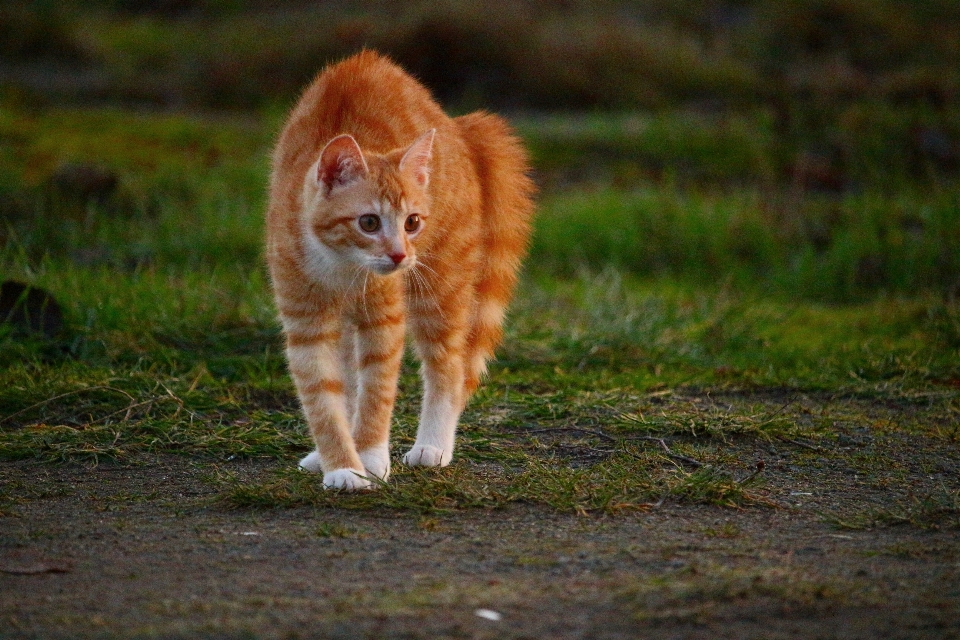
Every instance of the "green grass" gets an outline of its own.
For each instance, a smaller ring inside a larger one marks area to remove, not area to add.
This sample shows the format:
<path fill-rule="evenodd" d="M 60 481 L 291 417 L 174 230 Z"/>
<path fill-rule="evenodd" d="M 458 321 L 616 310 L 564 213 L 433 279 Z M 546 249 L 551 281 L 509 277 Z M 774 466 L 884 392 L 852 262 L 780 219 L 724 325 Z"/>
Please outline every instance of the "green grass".
<path fill-rule="evenodd" d="M 574 179 L 580 182 L 612 182 L 624 186 L 633 185 L 645 179 L 671 177 L 688 181 L 715 182 L 773 180 L 777 173 L 776 140 L 768 118 L 760 112 L 750 115 L 707 115 L 690 111 L 669 111 L 654 114 L 625 113 L 548 114 L 520 117 L 514 123 L 520 133 L 528 142 L 533 160 L 542 179 L 549 185 Z"/>
<path fill-rule="evenodd" d="M 938 324 L 917 320 L 934 302 L 878 303 L 836 309 L 805 304 L 795 309 L 770 301 L 617 280 L 612 274 L 572 282 L 523 283 L 500 360 L 464 416 L 456 465 L 438 472 L 397 468 L 389 484 L 373 494 L 345 496 L 323 491 L 314 476 L 294 471 L 294 461 L 310 447 L 284 363 L 262 279 L 227 291 L 219 278 L 165 279 L 143 272 L 119 277 L 96 272 L 75 276 L 99 295 L 76 301 L 67 315 L 85 317 L 84 305 L 99 306 L 100 315 L 44 356 L 9 335 L 0 345 L 7 361 L 0 382 L 0 458 L 82 463 L 137 462 L 145 454 L 187 455 L 219 463 L 243 458 L 283 460 L 285 469 L 255 480 L 226 476 L 217 479 L 221 503 L 237 508 L 302 505 L 401 509 L 428 512 L 467 508 L 499 508 L 514 503 L 539 504 L 564 512 L 615 512 L 648 508 L 664 500 L 727 505 L 766 504 L 762 474 L 753 475 L 727 446 L 732 440 L 830 447 L 838 422 L 871 420 L 863 408 L 842 403 L 821 416 L 807 413 L 800 398 L 819 392 L 896 404 L 896 429 L 946 441 L 958 439 L 949 427 L 960 413 L 955 380 L 960 378 L 955 351 L 943 351 Z M 392 443 L 397 452 L 413 442 L 419 392 L 413 362 L 406 362 Z M 773 389 L 775 398 L 730 406 L 703 406 L 684 396 L 705 387 L 718 393 Z M 723 335 L 726 325 L 739 329 L 734 335 Z"/>
<path fill-rule="evenodd" d="M 565 512 L 616 512 L 647 509 L 664 501 L 741 506 L 773 504 L 749 449 L 756 446 L 827 452 L 856 429 L 907 435 L 948 448 L 960 438 L 960 315 L 948 285 L 958 274 L 959 224 L 956 193 L 946 189 L 863 192 L 836 199 L 801 192 L 788 202 L 759 188 L 680 188 L 679 183 L 647 181 L 630 190 L 580 188 L 546 192 L 540 209 L 529 266 L 517 293 L 498 360 L 464 415 L 456 464 L 430 472 L 396 467 L 390 484 L 371 494 L 346 496 L 323 491 L 314 476 L 293 471 L 294 460 L 311 448 L 284 361 L 261 252 L 263 196 L 270 128 L 244 117 L 221 120 L 107 111 L 55 111 L 29 114 L 9 107 L 0 112 L 0 203 L 5 209 L 0 274 L 48 289 L 63 307 L 66 329 L 57 337 L 28 336 L 0 327 L 0 459 L 59 463 L 139 463 L 153 455 L 185 455 L 219 464 L 240 459 L 282 461 L 282 468 L 258 477 L 225 474 L 214 480 L 220 503 L 238 508 L 297 505 L 403 509 L 421 512 L 531 504 Z M 98 200 L 53 193 L 58 166 L 83 162 L 100 164 L 117 175 L 116 189 Z M 392 441 L 395 452 L 413 442 L 419 394 L 414 361 L 405 361 Z M 522 129 L 534 145 L 564 135 L 613 142 L 621 135 L 573 117 Z M 896 517 L 948 526 L 956 511 L 920 505 Z M 830 459 L 862 470 L 885 458 L 852 452 Z"/>
<path fill-rule="evenodd" d="M 576 469 L 531 458 L 511 474 L 457 464 L 439 471 L 398 470 L 389 481 L 374 492 L 355 494 L 341 494 L 323 489 L 314 476 L 295 470 L 279 471 L 263 481 L 241 481 L 229 476 L 221 479 L 224 484 L 219 500 L 232 508 L 308 506 L 353 509 L 381 508 L 428 513 L 439 513 L 468 508 L 499 509 L 514 503 L 541 505 L 565 513 L 617 513 L 627 511 L 646 511 L 668 500 L 731 506 L 763 504 L 764 500 L 752 494 L 750 489 L 723 472 L 712 469 L 688 472 L 676 467 L 660 468 L 656 454 L 648 457 L 615 457 L 588 469 Z"/>
<path fill-rule="evenodd" d="M 768 182 L 774 153 L 769 149 L 770 132 L 747 123 L 705 126 L 702 118 L 677 115 L 656 117 L 560 117 L 520 120 L 519 127 L 533 150 L 537 170 L 545 175 L 592 166 L 620 187 L 546 189 L 541 203 L 530 260 L 543 275 L 569 277 L 583 269 L 596 272 L 610 267 L 641 278 L 664 277 L 713 287 L 723 284 L 788 297 L 843 302 L 868 299 L 882 293 L 930 292 L 955 297 L 960 283 L 960 191 L 952 181 L 923 186 L 898 179 L 869 183 L 870 188 L 833 195 Z M 7 269 L 16 271 L 25 259 L 37 271 L 44 256 L 113 270 L 236 269 L 257 270 L 260 261 L 265 182 L 273 125 L 246 116 L 220 119 L 89 110 L 55 110 L 38 114 L 0 107 L 0 209 L 7 221 L 0 229 Z M 77 165 L 99 168 L 117 180 L 114 189 L 90 196 L 63 175 Z M 710 186 L 710 175 L 750 179 L 748 186 Z M 648 161 L 661 166 L 669 178 L 644 177 L 643 168 Z"/>
<path fill-rule="evenodd" d="M 599 269 L 606 265 L 639 275 L 669 276 L 702 282 L 726 279 L 740 288 L 755 286 L 791 296 L 838 301 L 860 300 L 877 292 L 953 291 L 960 283 L 960 190 L 946 189 L 923 193 L 907 188 L 889 197 L 876 192 L 849 195 L 841 198 L 772 196 L 750 188 L 722 194 L 664 186 L 645 186 L 629 192 L 614 190 L 550 194 L 543 201 L 532 251 L 539 268 L 569 276 L 579 268 Z"/>
<path fill-rule="evenodd" d="M 269 134 L 261 122 L 244 116 L 218 120 L 172 115 L 150 115 L 112 110 L 51 110 L 39 114 L 0 105 L 0 212 L 5 222 L 0 227 L 0 242 L 7 252 L 24 252 L 34 269 L 44 255 L 70 259 L 81 264 L 127 270 L 156 264 L 188 266 L 221 264 L 227 255 L 235 262 L 253 265 L 259 261 L 262 224 L 260 220 L 268 160 Z M 89 167 L 103 172 L 114 180 L 114 187 L 88 187 L 82 178 L 70 178 L 71 167 Z M 22 259 L 7 257 L 6 263 L 24 264 Z"/>
<path fill-rule="evenodd" d="M 881 298 L 860 304 L 840 306 L 763 297 L 729 288 L 708 291 L 663 281 L 637 281 L 625 279 L 613 270 L 596 276 L 584 275 L 573 281 L 546 280 L 519 293 L 507 346 L 523 350 L 522 363 L 551 366 L 557 376 L 590 368 L 604 371 L 614 385 L 618 379 L 641 385 L 722 383 L 851 390 L 860 392 L 949 388 L 958 373 L 955 356 L 957 347 L 956 310 L 935 297 Z M 513 363 L 509 351 L 500 358 L 508 367 Z"/>

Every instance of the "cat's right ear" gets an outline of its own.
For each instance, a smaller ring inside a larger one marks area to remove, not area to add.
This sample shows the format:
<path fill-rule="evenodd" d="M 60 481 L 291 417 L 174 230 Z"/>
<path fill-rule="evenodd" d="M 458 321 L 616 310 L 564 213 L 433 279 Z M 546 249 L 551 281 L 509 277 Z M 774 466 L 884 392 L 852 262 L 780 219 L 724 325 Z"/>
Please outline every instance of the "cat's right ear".
<path fill-rule="evenodd" d="M 432 157 L 432 147 L 436 131 L 434 127 L 423 134 L 409 147 L 400 161 L 399 166 L 401 171 L 407 170 L 412 172 L 418 184 L 425 188 L 429 182 L 430 164 Z"/>
<path fill-rule="evenodd" d="M 336 187 L 347 185 L 365 176 L 369 171 L 360 148 L 355 139 L 348 134 L 342 134 L 330 140 L 321 153 L 317 168 L 316 180 L 327 195 Z"/>

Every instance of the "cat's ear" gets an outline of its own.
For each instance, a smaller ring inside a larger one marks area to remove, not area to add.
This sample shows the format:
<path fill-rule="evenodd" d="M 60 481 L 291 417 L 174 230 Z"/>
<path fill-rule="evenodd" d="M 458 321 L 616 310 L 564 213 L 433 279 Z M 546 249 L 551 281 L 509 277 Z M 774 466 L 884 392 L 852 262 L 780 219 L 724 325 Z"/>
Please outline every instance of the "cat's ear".
<path fill-rule="evenodd" d="M 369 171 L 360 148 L 355 139 L 348 134 L 342 134 L 330 140 L 321 153 L 317 168 L 316 178 L 319 184 L 324 185 L 328 194 L 335 187 L 349 184 L 365 176 Z"/>
<path fill-rule="evenodd" d="M 406 151 L 400 162 L 399 167 L 401 172 L 411 171 L 420 187 L 426 187 L 429 181 L 430 165 L 432 154 L 432 147 L 436 129 L 430 129 L 420 136 Z"/>

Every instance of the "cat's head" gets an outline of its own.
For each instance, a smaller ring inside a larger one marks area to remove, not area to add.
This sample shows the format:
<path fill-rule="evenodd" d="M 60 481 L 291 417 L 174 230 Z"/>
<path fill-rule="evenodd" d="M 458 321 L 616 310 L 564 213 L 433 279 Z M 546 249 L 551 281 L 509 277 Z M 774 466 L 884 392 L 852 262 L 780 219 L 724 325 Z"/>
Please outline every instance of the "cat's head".
<path fill-rule="evenodd" d="M 303 195 L 306 232 L 311 234 L 345 266 L 355 266 L 383 275 L 410 268 L 417 263 L 415 241 L 423 230 L 429 217 L 427 190 L 435 129 L 430 129 L 408 147 L 396 149 L 386 154 L 364 153 L 352 136 L 345 134 L 335 137 L 328 142 L 306 176 Z"/>

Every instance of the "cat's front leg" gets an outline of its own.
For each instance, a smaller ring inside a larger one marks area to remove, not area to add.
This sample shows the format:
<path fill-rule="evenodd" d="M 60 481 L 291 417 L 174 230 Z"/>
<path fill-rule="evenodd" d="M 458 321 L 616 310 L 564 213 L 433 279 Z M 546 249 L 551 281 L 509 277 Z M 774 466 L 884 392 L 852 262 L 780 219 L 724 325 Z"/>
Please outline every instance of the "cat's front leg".
<path fill-rule="evenodd" d="M 317 449 L 300 461 L 300 466 L 308 471 L 323 472 L 324 487 L 351 490 L 367 488 L 371 486 L 353 441 L 346 412 L 345 389 L 339 361 L 338 344 L 340 337 L 339 322 L 285 310 L 281 305 L 281 315 L 287 338 L 286 351 L 289 369 L 294 382 Z"/>
<path fill-rule="evenodd" d="M 385 293 L 375 306 L 368 304 L 356 322 L 357 405 L 353 433 L 359 455 L 368 475 L 386 481 L 390 472 L 389 441 L 390 423 L 395 402 L 405 336 L 405 315 L 399 290 Z"/>

